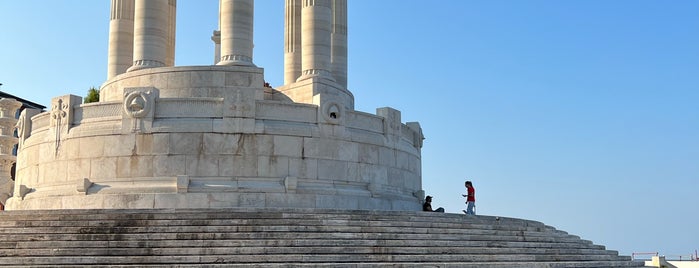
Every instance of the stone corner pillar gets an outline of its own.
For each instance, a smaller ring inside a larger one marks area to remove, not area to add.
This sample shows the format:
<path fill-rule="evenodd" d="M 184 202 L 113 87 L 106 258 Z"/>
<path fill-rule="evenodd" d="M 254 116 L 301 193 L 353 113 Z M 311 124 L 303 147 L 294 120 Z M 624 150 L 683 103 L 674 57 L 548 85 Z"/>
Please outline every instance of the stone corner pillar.
<path fill-rule="evenodd" d="M 220 5 L 221 57 L 217 65 L 255 66 L 253 63 L 253 30 L 254 4 L 254 0 L 221 0 Z"/>
<path fill-rule="evenodd" d="M 18 138 L 14 137 L 15 124 L 17 123 L 16 115 L 17 111 L 22 105 L 22 103 L 13 99 L 3 98 L 0 101 L 0 203 L 4 206 L 7 199 L 12 196 L 12 192 L 14 188 L 14 183 L 11 172 L 12 165 L 16 162 L 16 157 L 14 154 L 14 147 L 18 142 Z"/>

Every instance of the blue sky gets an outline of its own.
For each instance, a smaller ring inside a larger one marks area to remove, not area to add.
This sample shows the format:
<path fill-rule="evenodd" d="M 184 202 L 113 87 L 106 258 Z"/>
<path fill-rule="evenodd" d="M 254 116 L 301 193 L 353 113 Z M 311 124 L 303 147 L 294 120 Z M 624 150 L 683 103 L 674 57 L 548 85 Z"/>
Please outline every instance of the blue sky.
<path fill-rule="evenodd" d="M 564 1 L 542 0 L 520 1 L 443 1 L 383 0 L 379 1 L 349 1 L 349 87 L 355 96 L 356 110 L 374 113 L 376 108 L 388 106 L 401 110 L 403 122 L 419 121 L 427 138 L 423 150 L 423 189 L 435 197 L 434 204 L 456 214 L 465 208 L 462 196 L 464 179 L 472 180 L 477 190 L 477 213 L 537 220 L 626 254 L 650 251 L 668 255 L 688 255 L 699 247 L 699 75 L 699 1 Z M 0 84 L 0 90 L 48 106 L 52 97 L 68 94 L 84 96 L 91 86 L 99 86 L 106 80 L 109 1 L 79 1 L 0 0 Z M 210 65 L 213 60 L 213 45 L 209 38 L 217 23 L 217 0 L 179 0 L 178 4 L 176 65 Z M 265 70 L 266 80 L 276 87 L 283 82 L 283 1 L 256 1 L 254 62 Z"/>

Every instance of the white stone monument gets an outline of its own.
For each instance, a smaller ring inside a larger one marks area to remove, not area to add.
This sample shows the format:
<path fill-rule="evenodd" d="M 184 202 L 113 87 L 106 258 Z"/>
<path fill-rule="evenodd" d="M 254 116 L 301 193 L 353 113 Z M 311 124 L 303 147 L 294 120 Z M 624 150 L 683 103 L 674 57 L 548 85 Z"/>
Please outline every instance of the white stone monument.
<path fill-rule="evenodd" d="M 253 0 L 220 0 L 220 28 L 211 39 L 216 43 L 215 64 L 208 66 L 174 66 L 175 0 L 112 0 L 107 80 L 101 87 L 99 103 L 82 104 L 80 97 L 69 95 L 53 98 L 50 110 L 33 116 L 25 114 L 19 119 L 27 123 L 20 138 L 14 194 L 7 202 L 7 210 L 32 209 L 277 207 L 400 210 L 419 210 L 423 194 L 421 183 L 421 151 L 423 136 L 419 123 L 402 123 L 400 112 L 391 108 L 378 108 L 375 115 L 354 110 L 354 97 L 347 88 L 347 0 L 286 0 L 285 84 L 275 89 L 265 87 L 263 70 L 253 63 Z"/>

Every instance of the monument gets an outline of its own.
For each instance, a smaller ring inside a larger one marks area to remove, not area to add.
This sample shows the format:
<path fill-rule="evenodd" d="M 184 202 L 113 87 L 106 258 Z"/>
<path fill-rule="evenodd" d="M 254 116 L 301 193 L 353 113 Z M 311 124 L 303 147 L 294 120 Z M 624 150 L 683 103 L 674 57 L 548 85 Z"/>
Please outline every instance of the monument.
<path fill-rule="evenodd" d="M 403 123 L 400 111 L 390 108 L 378 108 L 375 115 L 354 110 L 354 97 L 347 87 L 347 0 L 286 1 L 284 84 L 274 89 L 265 85 L 263 69 L 255 65 L 253 54 L 253 0 L 220 0 L 219 30 L 214 33 L 216 63 L 208 66 L 174 66 L 176 14 L 176 0 L 112 0 L 110 25 L 107 80 L 100 87 L 100 102 L 83 105 L 80 96 L 66 95 L 53 98 L 48 112 L 25 110 L 19 118 L 16 178 L 12 190 L 0 193 L 7 210 L 56 209 L 195 208 L 268 207 L 398 210 L 419 210 L 424 193 L 421 184 L 421 148 L 424 137 L 418 122 Z"/>
<path fill-rule="evenodd" d="M 220 29 L 213 33 L 215 64 L 208 66 L 174 66 L 175 0 L 112 0 L 109 46 L 108 77 L 101 87 L 99 103 L 81 104 L 81 97 L 68 95 L 53 98 L 48 112 L 24 108 L 18 120 L 13 119 L 19 103 L 0 98 L 0 199 L 9 211 L 0 212 L 0 264 L 13 267 L 54 267 L 60 265 L 106 267 L 143 266 L 240 267 L 642 267 L 642 263 L 540 222 L 496 216 L 422 212 L 421 165 L 422 130 L 417 122 L 402 123 L 399 110 L 379 107 L 375 115 L 354 110 L 354 95 L 347 89 L 347 0 L 286 0 L 284 84 L 276 89 L 266 86 L 263 70 L 255 65 L 253 54 L 253 0 L 220 0 Z M 6 175 L 14 159 L 9 148 L 18 143 L 15 186 Z M 15 125 L 18 138 L 12 137 Z"/>

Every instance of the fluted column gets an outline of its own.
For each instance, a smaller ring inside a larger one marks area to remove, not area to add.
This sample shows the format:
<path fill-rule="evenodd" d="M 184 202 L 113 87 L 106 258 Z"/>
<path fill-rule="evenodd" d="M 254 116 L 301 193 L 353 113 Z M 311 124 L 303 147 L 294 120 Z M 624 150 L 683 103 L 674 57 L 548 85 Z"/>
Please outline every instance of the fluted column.
<path fill-rule="evenodd" d="M 110 26 L 109 37 L 108 60 L 108 69 L 107 80 L 115 76 L 126 72 L 133 62 L 133 49 L 134 27 L 134 0 L 111 0 L 111 7 Z"/>
<path fill-rule="evenodd" d="M 130 71 L 148 68 L 166 66 L 169 42 L 169 23 L 170 9 L 169 0 L 135 0 L 134 33 L 133 65 L 127 70 Z"/>
<path fill-rule="evenodd" d="M 297 80 L 301 80 L 313 77 L 323 77 L 333 80 L 331 73 L 331 46 L 332 0 L 303 0 L 302 7 L 302 38 L 301 42 L 302 48 L 302 76 Z"/>
<path fill-rule="evenodd" d="M 333 16 L 331 39 L 332 44 L 331 51 L 332 74 L 338 84 L 340 84 L 343 88 L 347 88 L 347 71 L 348 67 L 347 56 L 348 47 L 347 42 L 347 0 L 332 0 L 333 4 L 332 8 Z"/>
<path fill-rule="evenodd" d="M 220 29 L 221 21 L 221 1 L 219 1 L 219 9 L 218 22 L 218 26 L 217 30 L 214 30 L 211 39 L 214 43 L 214 65 L 219 63 L 220 62 L 221 56 L 221 33 Z"/>
<path fill-rule="evenodd" d="M 216 65 L 235 65 L 254 66 L 252 61 L 253 53 L 253 19 L 254 5 L 253 0 L 221 0 L 220 6 L 221 54 L 221 60 Z"/>
<path fill-rule="evenodd" d="M 176 30 L 176 12 L 177 0 L 168 0 L 168 20 L 167 51 L 166 66 L 174 66 L 175 60 L 175 52 Z"/>
<path fill-rule="evenodd" d="M 301 25 L 301 0 L 286 0 L 285 7 L 285 38 L 284 42 L 285 55 L 284 59 L 285 63 L 284 68 L 284 84 L 287 85 L 295 82 L 301 75 Z"/>

